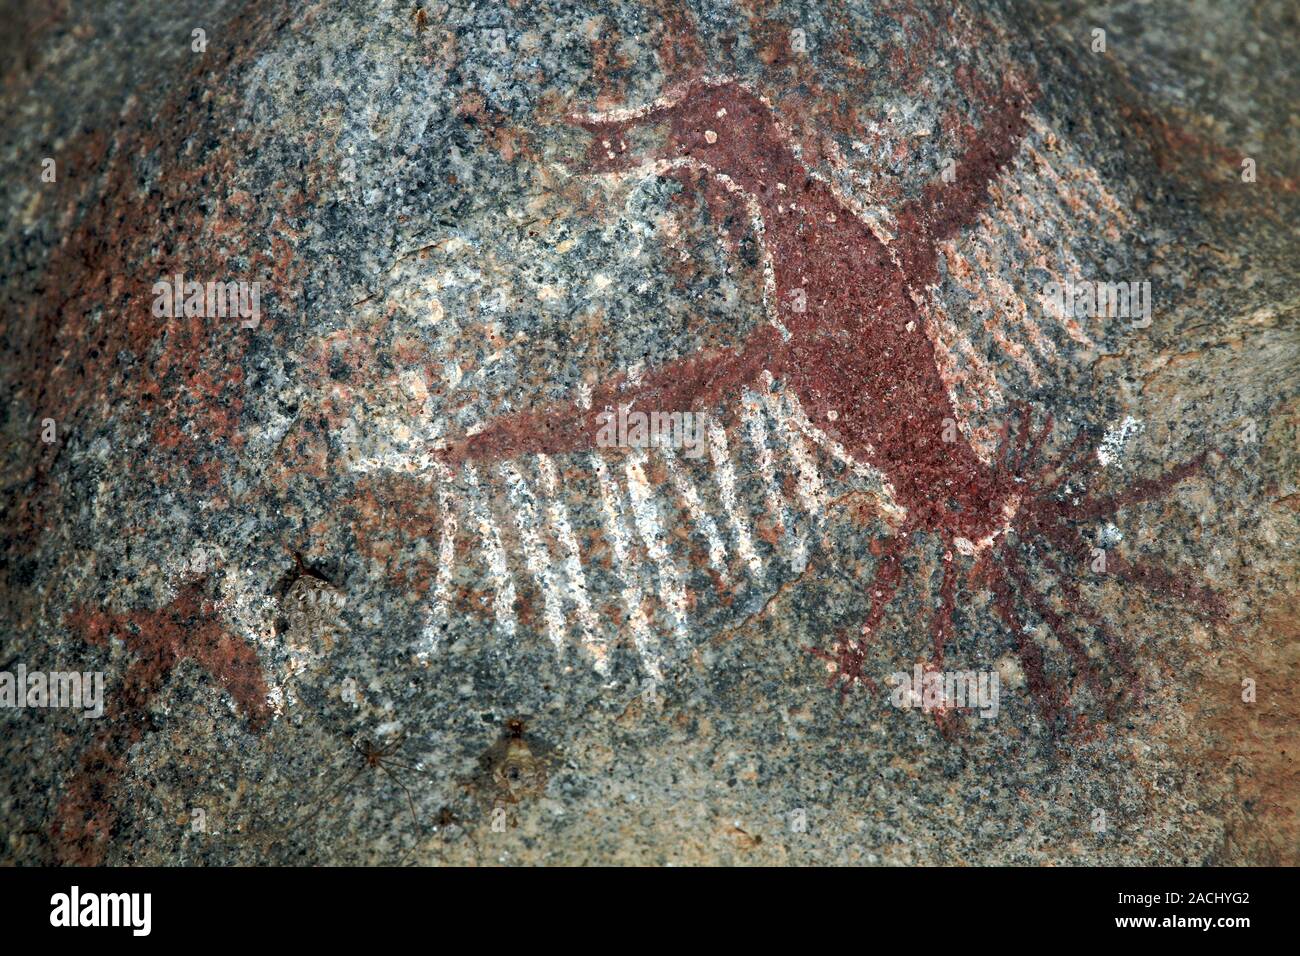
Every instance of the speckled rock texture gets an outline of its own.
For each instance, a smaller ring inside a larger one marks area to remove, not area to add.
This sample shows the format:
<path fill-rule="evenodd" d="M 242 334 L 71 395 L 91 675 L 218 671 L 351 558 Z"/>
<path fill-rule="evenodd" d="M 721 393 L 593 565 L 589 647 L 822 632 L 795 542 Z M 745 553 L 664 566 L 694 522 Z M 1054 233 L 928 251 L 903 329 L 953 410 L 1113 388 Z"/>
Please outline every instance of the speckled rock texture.
<path fill-rule="evenodd" d="M 1297 428 L 1300 424 L 1300 72 L 1300 16 L 1294 3 L 734 2 L 707 0 L 51 2 L 0 4 L 0 316 L 1 672 L 103 672 L 103 717 L 64 707 L 0 707 L 0 861 L 19 864 L 1163 864 L 1298 862 Z M 597 434 L 605 409 L 700 415 L 674 448 Z M 955 671 L 998 682 L 994 708 L 910 696 L 900 679 Z M 223 315 L 184 283 L 246 283 L 257 311 Z M 1055 295 L 1092 283 L 1135 283 L 1132 311 Z M 184 308 L 159 298 L 178 280 Z"/>

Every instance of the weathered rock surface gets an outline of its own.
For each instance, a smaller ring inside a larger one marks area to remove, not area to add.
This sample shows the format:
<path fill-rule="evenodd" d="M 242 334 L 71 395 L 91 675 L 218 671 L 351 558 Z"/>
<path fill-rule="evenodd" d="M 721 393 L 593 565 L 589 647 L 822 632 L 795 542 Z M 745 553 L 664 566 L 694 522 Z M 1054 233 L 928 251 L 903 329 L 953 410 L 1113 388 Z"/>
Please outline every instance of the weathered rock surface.
<path fill-rule="evenodd" d="M 0 708 L 0 860 L 18 863 L 1295 863 L 1297 859 L 1297 444 L 1300 340 L 1298 15 L 1293 4 L 1055 4 L 888 2 L 346 2 L 6 4 L 0 144 L 3 670 L 104 672 L 105 715 L 93 721 L 68 708 Z M 891 676 L 918 668 L 998 675 L 997 716 L 892 707 Z M 704 415 L 697 449 L 601 447 L 594 416 L 624 406 Z M 159 315 L 157 282 L 259 283 L 256 316 Z M 1149 282 L 1149 318 L 1059 313 L 1050 284 Z"/>

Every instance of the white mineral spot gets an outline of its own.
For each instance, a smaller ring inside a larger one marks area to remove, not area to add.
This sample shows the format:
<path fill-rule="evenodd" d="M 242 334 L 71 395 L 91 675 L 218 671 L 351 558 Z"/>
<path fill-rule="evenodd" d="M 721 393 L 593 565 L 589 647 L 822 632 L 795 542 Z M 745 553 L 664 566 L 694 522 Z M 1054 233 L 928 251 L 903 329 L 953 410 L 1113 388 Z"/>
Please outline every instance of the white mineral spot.
<path fill-rule="evenodd" d="M 411 369 L 403 372 L 400 377 L 402 387 L 408 396 L 421 403 L 427 399 L 428 391 L 423 372 L 418 369 Z"/>
<path fill-rule="evenodd" d="M 1118 463 L 1119 459 L 1123 453 L 1129 439 L 1141 431 L 1143 427 L 1141 422 L 1131 416 L 1126 416 L 1121 422 L 1111 427 L 1106 433 L 1097 450 L 1097 457 L 1103 467 L 1109 467 L 1114 463 Z"/>
<path fill-rule="evenodd" d="M 436 298 L 431 298 L 429 308 L 427 319 L 430 324 L 438 324 L 444 319 L 445 311 L 440 301 Z"/>

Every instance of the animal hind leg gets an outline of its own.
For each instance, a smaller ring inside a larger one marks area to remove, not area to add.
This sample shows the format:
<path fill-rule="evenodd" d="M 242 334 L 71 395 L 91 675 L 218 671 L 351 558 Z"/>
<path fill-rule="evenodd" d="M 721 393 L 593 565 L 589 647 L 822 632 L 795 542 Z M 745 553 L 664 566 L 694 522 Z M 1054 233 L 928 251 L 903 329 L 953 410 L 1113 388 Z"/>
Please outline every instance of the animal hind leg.
<path fill-rule="evenodd" d="M 897 588 L 901 575 L 901 556 L 910 539 L 906 530 L 901 530 L 889 540 L 874 571 L 872 581 L 868 588 L 871 598 L 871 608 L 857 639 L 843 634 L 833 645 L 831 651 L 805 646 L 805 651 L 828 662 L 831 671 L 828 686 L 840 685 L 841 697 L 846 696 L 855 683 L 863 683 L 876 690 L 878 685 L 864 672 L 867 650 L 866 638 L 876 632 L 883 615 Z"/>
<path fill-rule="evenodd" d="M 955 569 L 950 566 L 950 561 L 942 560 L 940 572 L 942 576 L 938 603 L 932 616 L 930 628 L 935 666 L 940 668 L 944 662 L 946 646 L 954 631 L 953 617 L 955 606 L 955 589 L 957 577 Z"/>
<path fill-rule="evenodd" d="M 1011 587 L 1007 576 L 995 568 L 993 581 L 994 603 L 995 609 L 1013 635 L 1017 653 L 1031 693 L 1043 710 L 1043 716 L 1049 724 L 1054 723 L 1062 708 L 1059 694 L 1047 678 L 1041 651 L 1025 631 L 1024 625 L 1015 609 Z"/>

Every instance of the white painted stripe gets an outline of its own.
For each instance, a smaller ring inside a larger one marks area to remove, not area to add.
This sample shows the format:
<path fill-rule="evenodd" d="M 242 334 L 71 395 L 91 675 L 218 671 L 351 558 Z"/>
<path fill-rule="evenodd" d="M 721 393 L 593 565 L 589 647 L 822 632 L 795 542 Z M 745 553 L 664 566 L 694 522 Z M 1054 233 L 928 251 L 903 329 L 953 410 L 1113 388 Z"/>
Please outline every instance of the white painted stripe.
<path fill-rule="evenodd" d="M 558 492 L 558 479 L 555 466 L 547 455 L 538 455 L 537 464 L 544 491 L 548 499 L 551 524 L 564 551 L 564 568 L 569 587 L 569 599 L 576 610 L 583 645 L 593 658 L 595 671 L 603 675 L 609 671 L 607 643 L 599 636 L 598 624 L 592 609 L 578 543 L 571 524 L 565 504 Z"/>
<path fill-rule="evenodd" d="M 402 473 L 418 476 L 423 475 L 434 468 L 438 463 L 432 452 L 407 453 L 390 451 L 375 457 L 359 458 L 349 464 L 349 471 L 361 473 L 384 471 Z"/>
<path fill-rule="evenodd" d="M 450 491 L 452 476 L 448 468 L 440 462 L 434 462 L 434 467 L 441 520 L 441 530 L 438 548 L 438 561 L 433 589 L 433 602 L 426 619 L 423 631 L 424 646 L 421 652 L 426 654 L 436 651 L 440 645 L 443 632 L 450 623 L 450 589 L 455 557 L 455 539 L 459 528 Z"/>
<path fill-rule="evenodd" d="M 935 345 L 936 364 L 958 418 L 958 425 L 978 457 L 987 464 L 991 462 L 996 440 L 994 430 L 988 425 L 975 425 L 981 409 L 1002 408 L 1000 390 L 974 352 L 969 339 L 957 331 L 948 317 L 935 286 L 928 286 L 925 295 L 917 300 L 926 334 Z M 956 361 L 957 354 L 964 355 L 967 364 L 963 366 Z M 999 397 L 996 406 L 991 402 L 994 395 Z"/>
<path fill-rule="evenodd" d="M 932 314 L 933 310 L 928 303 L 918 303 L 923 319 L 923 326 L 934 350 L 936 367 L 945 386 L 951 404 L 956 408 L 963 408 L 967 393 L 964 371 L 958 363 L 953 351 L 953 341 L 939 322 Z M 979 400 L 976 395 L 971 401 Z"/>
<path fill-rule="evenodd" d="M 1071 174 L 1084 190 L 1090 193 L 1095 198 L 1088 205 L 1088 213 L 1093 222 L 1106 226 L 1127 227 L 1131 222 L 1131 216 L 1112 191 L 1104 185 L 1095 167 L 1083 160 L 1075 149 L 1071 148 L 1068 157 L 1062 157 L 1062 162 L 1068 165 Z M 1030 113 L 1029 125 L 1043 142 L 1055 137 L 1058 147 L 1065 144 L 1037 113 Z M 1046 157 L 1031 145 L 1027 145 L 1026 151 L 1034 161 L 1056 176 L 1055 165 Z"/>
<path fill-rule="evenodd" d="M 705 510 L 698 491 L 686 470 L 677 460 L 671 446 L 664 446 L 661 450 L 664 456 L 668 473 L 675 490 L 685 505 L 688 514 L 708 542 L 710 563 L 725 584 L 728 580 L 725 545 L 713 519 Z"/>
<path fill-rule="evenodd" d="M 1017 194 L 1013 197 L 1018 215 L 1027 215 L 1030 222 L 1037 222 L 1045 219 L 1050 222 L 1074 221 L 1077 217 L 1069 209 L 1059 192 L 1051 187 L 1049 179 L 1056 176 L 1050 165 L 1040 156 L 1041 163 L 1035 165 L 1031 173 L 1019 178 L 1022 194 Z M 1050 241 L 1052 251 L 1060 269 L 1055 271 L 1059 281 L 1062 274 L 1068 281 L 1076 281 L 1088 275 L 1073 252 L 1072 248 L 1062 235 L 1044 237 Z M 1026 196 L 1032 196 L 1035 203 L 1030 203 Z"/>
<path fill-rule="evenodd" d="M 838 461 L 851 473 L 879 487 L 880 493 L 876 496 L 881 513 L 890 517 L 893 524 L 900 524 L 906 520 L 908 512 L 898 504 L 895 491 L 882 472 L 871 465 L 858 460 L 840 443 L 812 424 L 802 407 L 792 394 L 789 404 L 791 419 L 799 430 L 833 458 Z"/>
<path fill-rule="evenodd" d="M 499 530 L 481 493 L 477 474 L 473 465 L 466 463 L 463 469 L 470 491 L 468 502 L 469 509 L 476 522 L 485 546 L 487 562 L 494 592 L 494 613 L 499 628 L 508 636 L 513 636 L 516 628 L 514 609 L 516 595 L 513 579 L 509 569 Z"/>
<path fill-rule="evenodd" d="M 716 421 L 710 420 L 708 426 L 711 456 L 714 464 L 715 479 L 718 485 L 721 503 L 736 540 L 736 548 L 757 581 L 762 582 L 764 578 L 764 569 L 761 561 L 755 550 L 745 518 L 739 511 L 736 494 L 736 479 L 729 455 L 725 432 Z"/>
<path fill-rule="evenodd" d="M 818 499 L 822 484 L 803 437 L 784 408 L 781 395 L 771 390 L 772 380 L 770 373 L 765 371 L 762 377 L 762 389 L 759 394 L 764 409 L 775 424 L 778 437 L 793 467 L 795 499 L 804 512 L 812 519 L 811 524 L 819 535 L 823 528 L 824 508 Z M 796 528 L 794 509 L 782 493 L 791 567 L 798 573 L 802 573 L 808 563 L 810 552 L 810 533 L 808 523 Z"/>
<path fill-rule="evenodd" d="M 1055 343 L 1043 333 L 1031 315 L 1023 298 L 997 271 L 997 262 L 1002 261 L 1011 261 L 1013 257 L 1007 249 L 995 242 L 1002 234 L 997 224 L 986 214 L 982 214 L 979 221 L 981 228 L 976 234 L 981 247 L 975 250 L 976 258 L 983 272 L 983 280 L 992 300 L 1005 317 L 1011 316 L 1024 328 L 1026 336 L 1037 352 L 1049 362 L 1057 361 L 1057 349 Z"/>
<path fill-rule="evenodd" d="M 781 530 L 786 527 L 787 510 L 775 471 L 773 455 L 767 441 L 767 427 L 758 398 L 746 388 L 741 401 L 741 411 L 747 437 L 755 449 L 758 468 L 763 482 L 766 506 L 771 519 Z"/>
<path fill-rule="evenodd" d="M 541 519 L 535 498 L 518 470 L 508 461 L 498 468 L 506 483 L 508 496 L 515 511 L 515 519 L 523 549 L 525 564 L 543 597 L 543 619 L 549 639 L 558 651 L 562 651 L 565 643 L 566 630 L 562 604 L 562 596 L 554 576 L 553 563 L 538 530 Z"/>
<path fill-rule="evenodd" d="M 956 248 L 955 243 L 949 242 L 942 245 L 949 265 L 949 275 L 968 292 L 972 300 L 972 311 L 983 312 L 983 326 L 1003 352 L 1023 368 L 1031 383 L 1037 385 L 1042 381 L 1036 365 L 1024 346 L 1006 336 L 1001 326 L 1003 308 L 989 292 L 979 275 L 968 260 Z"/>
<path fill-rule="evenodd" d="M 654 111 L 669 108 L 677 104 L 689 90 L 690 85 L 686 83 L 676 85 L 656 99 L 639 107 L 620 107 L 607 110 L 569 114 L 574 121 L 595 124 L 601 123 L 610 124 L 625 123 L 631 120 L 642 118 Z M 694 81 L 707 86 L 719 86 L 736 81 L 734 77 L 724 75 L 700 78 Z"/>
<path fill-rule="evenodd" d="M 807 535 L 795 528 L 793 513 L 776 472 L 774 456 L 768 445 L 768 432 L 764 411 L 770 412 L 777 426 L 777 431 L 789 452 L 791 445 L 790 436 L 799 434 L 787 420 L 782 421 L 775 395 L 771 392 L 772 378 L 770 372 L 764 371 L 757 394 L 746 392 L 741 399 L 748 435 L 757 452 L 759 467 L 764 482 L 768 510 L 779 523 L 783 531 L 791 568 L 800 574 L 807 565 L 809 549 Z M 799 479 L 796 477 L 796 496 L 799 490 Z M 804 508 L 814 514 L 814 509 Z"/>
<path fill-rule="evenodd" d="M 1032 223 L 1041 217 L 1030 204 L 1021 190 L 1004 192 L 999 217 L 1003 223 L 1003 232 L 1018 242 L 1023 250 L 1023 259 L 1048 275 L 1049 280 L 1063 287 L 1067 280 L 1055 266 L 1059 263 L 1054 255 L 1049 261 L 1048 250 L 1033 230 L 1024 227 L 1023 223 Z M 1035 290 L 1037 304 L 1077 343 L 1090 349 L 1094 344 L 1072 316 L 1067 316 L 1057 308 L 1054 297 L 1045 295 L 1042 288 Z"/>
<path fill-rule="evenodd" d="M 846 450 L 843 445 L 812 424 L 801 407 L 797 403 L 791 402 L 791 416 L 797 428 L 817 445 L 857 476 L 880 483 L 884 482 L 883 474 L 870 465 L 859 461 Z"/>
<path fill-rule="evenodd" d="M 610 474 L 604 462 L 599 456 L 592 454 L 591 459 L 601 492 L 602 502 L 615 562 L 615 570 L 623 583 L 623 595 L 635 647 L 645 668 L 653 679 L 662 680 L 662 669 L 657 640 L 650 631 L 644 610 L 638 570 L 630 561 L 629 535 L 622 522 L 620 502 L 622 494 L 617 482 Z"/>
<path fill-rule="evenodd" d="M 795 422 L 794 398 L 786 392 L 777 393 L 767 392 L 763 397 L 770 415 L 779 424 L 787 452 L 794 467 L 796 496 L 805 512 L 811 516 L 819 527 L 824 523 L 827 500 L 827 493 L 804 436 Z"/>
<path fill-rule="evenodd" d="M 979 386 L 972 390 L 983 397 L 983 408 L 1001 408 L 1005 403 L 1005 397 L 995 377 L 985 362 L 984 357 L 978 353 L 973 344 L 967 336 L 957 332 L 952 323 L 947 323 L 955 334 L 958 350 L 966 359 L 975 376 L 979 378 Z"/>
<path fill-rule="evenodd" d="M 658 511 L 658 504 L 644 470 L 646 455 L 645 450 L 635 450 L 625 465 L 625 469 L 635 525 L 656 569 L 660 601 L 666 608 L 679 639 L 684 644 L 689 642 L 688 605 L 681 574 L 673 560 L 668 547 L 668 538 Z"/>

